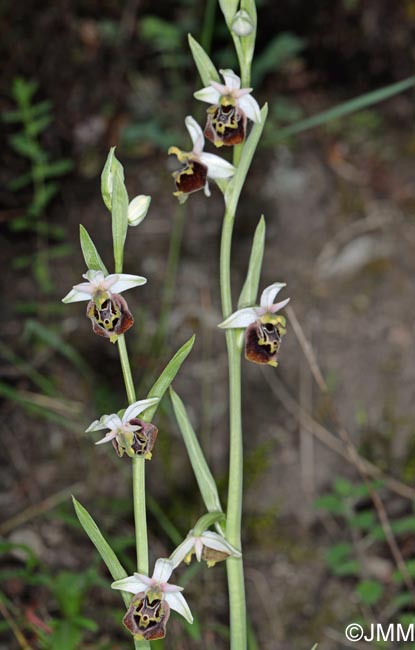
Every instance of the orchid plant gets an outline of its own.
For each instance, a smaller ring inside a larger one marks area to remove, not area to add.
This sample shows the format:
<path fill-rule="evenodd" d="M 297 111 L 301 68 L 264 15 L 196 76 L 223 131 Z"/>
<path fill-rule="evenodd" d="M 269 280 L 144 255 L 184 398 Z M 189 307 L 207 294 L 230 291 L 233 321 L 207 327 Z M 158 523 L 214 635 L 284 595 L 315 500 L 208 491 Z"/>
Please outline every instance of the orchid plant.
<path fill-rule="evenodd" d="M 115 272 L 109 273 L 90 236 L 82 225 L 80 230 L 81 246 L 88 271 L 84 275 L 85 282 L 75 285 L 63 299 L 65 303 L 88 301 L 86 315 L 91 320 L 93 332 L 117 345 L 129 404 L 126 409 L 97 418 L 87 429 L 87 433 L 105 430 L 105 435 L 95 445 L 111 442 L 119 457 L 127 456 L 131 463 L 137 560 L 137 572 L 129 577 L 87 510 L 75 499 L 74 504 L 80 522 L 100 553 L 113 578 L 112 588 L 121 592 L 126 608 L 123 624 L 132 635 L 136 648 L 149 649 L 151 641 L 165 637 L 171 609 L 177 612 L 190 624 L 193 618 L 180 586 L 169 583 L 172 573 L 194 558 L 212 568 L 217 562 L 226 561 L 228 578 L 231 650 L 247 650 L 247 632 L 241 530 L 243 467 L 241 400 L 241 353 L 244 346 L 248 361 L 275 367 L 285 329 L 285 318 L 279 312 L 287 305 L 289 298 L 275 303 L 276 296 L 286 285 L 276 281 L 263 291 L 258 306 L 256 300 L 260 278 L 265 238 L 265 222 L 262 216 L 255 233 L 246 279 L 235 311 L 233 304 L 231 286 L 231 252 L 233 228 L 241 192 L 267 117 L 267 104 L 261 109 L 251 93 L 250 80 L 256 30 L 255 0 L 220 0 L 220 4 L 238 56 L 240 76 L 231 70 L 220 70 L 224 84 L 210 58 L 200 45 L 190 36 L 189 44 L 204 87 L 195 93 L 196 99 L 209 103 L 204 130 L 190 115 L 184 120 L 194 148 L 188 152 L 172 146 L 167 153 L 176 155 L 183 168 L 173 174 L 177 198 L 181 204 L 195 191 L 202 190 L 210 197 L 209 178 L 216 183 L 224 198 L 224 213 L 220 254 L 220 285 L 223 320 L 218 326 L 225 331 L 229 365 L 229 457 L 228 496 L 226 508 L 222 506 L 216 484 L 183 403 L 171 385 L 193 345 L 194 337 L 182 346 L 167 365 L 145 398 L 138 401 L 124 335 L 133 327 L 134 319 L 126 301 L 119 293 L 146 283 L 145 277 L 123 273 L 124 249 L 129 226 L 138 226 L 148 214 L 151 198 L 140 194 L 130 202 L 125 186 L 123 168 L 111 149 L 101 177 L 102 198 L 111 215 Z M 145 467 L 155 451 L 158 428 L 151 422 L 168 388 L 174 411 L 206 510 L 169 558 L 158 558 L 150 578 L 146 509 Z M 205 150 L 205 137 L 217 147 L 233 147 L 233 162 Z"/>

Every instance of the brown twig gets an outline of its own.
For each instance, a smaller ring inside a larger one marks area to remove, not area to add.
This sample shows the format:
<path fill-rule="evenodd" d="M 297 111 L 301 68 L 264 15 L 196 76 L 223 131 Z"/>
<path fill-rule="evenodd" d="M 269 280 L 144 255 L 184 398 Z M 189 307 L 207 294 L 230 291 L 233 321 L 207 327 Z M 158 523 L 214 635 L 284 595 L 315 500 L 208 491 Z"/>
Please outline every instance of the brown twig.
<path fill-rule="evenodd" d="M 392 555 L 409 591 L 415 599 L 415 588 L 411 577 L 408 571 L 400 550 L 393 533 L 385 507 L 377 492 L 373 488 L 368 479 L 368 474 L 366 464 L 357 452 L 350 435 L 341 422 L 335 405 L 332 399 L 326 382 L 322 374 L 312 347 L 309 341 L 308 341 L 292 307 L 288 306 L 286 311 L 288 318 L 310 367 L 312 373 L 319 388 L 328 398 L 332 413 L 332 415 L 341 438 L 344 442 L 351 459 L 365 483 L 374 505 Z M 415 495 L 415 491 L 412 489 L 412 500 Z"/>
<path fill-rule="evenodd" d="M 32 646 L 31 646 L 26 638 L 19 628 L 17 624 L 8 610 L 3 600 L 2 594 L 0 596 L 0 611 L 13 633 L 20 646 L 21 650 L 32 650 Z"/>

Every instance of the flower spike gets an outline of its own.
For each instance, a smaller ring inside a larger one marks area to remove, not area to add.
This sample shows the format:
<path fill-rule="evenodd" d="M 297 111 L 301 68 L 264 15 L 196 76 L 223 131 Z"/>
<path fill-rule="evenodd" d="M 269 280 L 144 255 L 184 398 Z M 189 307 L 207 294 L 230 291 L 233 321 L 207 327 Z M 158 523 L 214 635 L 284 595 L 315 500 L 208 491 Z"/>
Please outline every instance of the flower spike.
<path fill-rule="evenodd" d="M 192 116 L 187 116 L 185 120 L 185 124 L 193 143 L 193 148 L 191 152 L 184 152 L 176 147 L 169 147 L 168 154 L 175 154 L 179 162 L 183 163 L 184 166 L 182 170 L 174 172 L 173 176 L 176 186 L 177 191 L 173 194 L 178 197 L 180 203 L 184 203 L 187 199 L 189 194 L 204 188 L 205 196 L 210 196 L 210 192 L 208 182 L 208 178 L 217 179 L 223 179 L 230 178 L 235 173 L 235 167 L 230 163 L 216 155 L 204 152 L 205 139 L 201 128 Z"/>
<path fill-rule="evenodd" d="M 168 581 L 175 567 L 170 559 L 161 558 L 156 561 L 153 574 L 151 578 L 143 574 L 136 573 L 132 576 L 113 582 L 111 586 L 114 589 L 120 589 L 135 594 L 128 610 L 123 620 L 124 624 L 136 639 L 154 640 L 164 638 L 166 631 L 166 627 L 170 614 L 170 609 L 175 610 L 185 618 L 188 623 L 193 623 L 193 618 L 190 609 L 181 592 L 183 588 L 169 583 Z"/>
<path fill-rule="evenodd" d="M 118 294 L 131 288 L 145 284 L 148 280 L 141 276 L 126 274 L 112 274 L 105 277 L 103 271 L 89 270 L 83 276 L 87 281 L 74 286 L 70 292 L 61 301 L 65 303 L 84 301 L 88 300 L 86 314 L 91 320 L 94 333 L 107 338 L 114 343 L 120 335 L 127 331 L 134 324 L 134 319 L 124 298 Z"/>
<path fill-rule="evenodd" d="M 210 81 L 210 85 L 194 93 L 194 98 L 212 104 L 207 111 L 207 120 L 204 135 L 218 147 L 225 145 L 230 146 L 240 144 L 245 140 L 247 119 L 257 123 L 261 121 L 260 109 L 256 100 L 251 96 L 252 88 L 240 88 L 241 80 L 232 70 L 220 70 L 226 84 L 221 84 L 214 81 Z"/>
<path fill-rule="evenodd" d="M 278 293 L 287 285 L 283 283 L 274 283 L 265 289 L 262 293 L 259 306 L 248 307 L 238 310 L 232 314 L 218 326 L 224 329 L 235 328 L 246 328 L 245 339 L 245 355 L 248 360 L 261 364 L 268 364 L 275 367 L 278 365 L 277 358 L 282 336 L 286 333 L 285 327 L 286 323 L 284 316 L 274 314 L 286 306 L 290 300 L 290 297 L 277 303 L 273 302 Z"/>
<path fill-rule="evenodd" d="M 157 437 L 158 429 L 152 424 L 139 419 L 137 416 L 145 410 L 159 402 L 159 398 L 150 398 L 135 402 L 126 409 L 122 417 L 116 414 L 104 415 L 98 420 L 96 420 L 90 425 L 86 431 L 87 433 L 104 429 L 109 429 L 109 432 L 100 440 L 94 444 L 102 444 L 111 441 L 118 456 L 122 457 L 125 452 L 129 457 L 142 456 L 146 459 L 151 459 L 152 455 L 152 451 Z"/>

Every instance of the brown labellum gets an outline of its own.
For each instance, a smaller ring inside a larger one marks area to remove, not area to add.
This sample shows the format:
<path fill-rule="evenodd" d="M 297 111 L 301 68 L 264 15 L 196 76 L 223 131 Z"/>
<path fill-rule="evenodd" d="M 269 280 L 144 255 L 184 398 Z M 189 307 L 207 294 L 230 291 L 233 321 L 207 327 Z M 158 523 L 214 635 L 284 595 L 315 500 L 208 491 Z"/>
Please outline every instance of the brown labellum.
<path fill-rule="evenodd" d="M 247 327 L 245 338 L 245 357 L 249 360 L 259 364 L 268 364 L 273 366 L 277 366 L 277 357 L 281 341 L 281 338 L 285 331 L 280 323 L 264 322 L 258 320 Z"/>
<path fill-rule="evenodd" d="M 116 337 L 127 331 L 134 324 L 134 319 L 125 300 L 120 294 L 113 293 L 104 301 L 99 309 L 93 300 L 89 301 L 87 308 L 86 315 L 91 319 L 93 331 L 100 336 L 116 340 Z"/>
<path fill-rule="evenodd" d="M 233 146 L 241 143 L 245 140 L 247 119 L 245 113 L 239 108 L 229 103 L 224 103 L 221 105 L 211 106 L 207 111 L 207 121 L 204 132 L 205 136 L 218 147 L 223 145 L 228 146 Z"/>
<path fill-rule="evenodd" d="M 166 627 L 170 614 L 170 608 L 167 602 L 163 600 L 155 598 L 150 601 L 143 591 L 133 597 L 129 608 L 123 619 L 124 626 L 138 639 L 142 638 L 149 641 L 160 639 L 165 637 L 166 631 Z"/>
<path fill-rule="evenodd" d="M 151 459 L 151 453 L 157 437 L 158 432 L 158 428 L 154 425 L 138 418 L 129 419 L 129 424 L 142 427 L 138 431 L 132 432 L 133 440 L 130 447 L 124 446 L 115 438 L 111 441 L 119 457 L 123 456 L 124 452 L 131 457 L 136 455 L 139 456 L 143 456 L 147 459 Z"/>
<path fill-rule="evenodd" d="M 175 180 L 176 187 L 178 191 L 184 194 L 189 194 L 204 188 L 207 181 L 207 166 L 197 161 L 189 159 L 187 162 L 185 167 L 180 171 L 174 172 L 173 176 Z"/>

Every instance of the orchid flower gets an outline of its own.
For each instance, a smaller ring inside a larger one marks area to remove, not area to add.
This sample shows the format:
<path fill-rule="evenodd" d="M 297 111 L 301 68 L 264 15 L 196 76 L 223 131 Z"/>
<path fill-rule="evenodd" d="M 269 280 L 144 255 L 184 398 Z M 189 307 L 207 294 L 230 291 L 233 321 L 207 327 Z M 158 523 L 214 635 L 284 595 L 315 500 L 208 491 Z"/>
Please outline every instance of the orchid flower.
<path fill-rule="evenodd" d="M 275 297 L 286 284 L 282 283 L 274 283 L 265 289 L 262 293 L 259 306 L 248 307 L 236 311 L 218 326 L 224 329 L 233 328 L 246 328 L 245 339 L 245 355 L 248 360 L 261 364 L 268 364 L 272 366 L 277 366 L 277 357 L 282 336 L 286 333 L 285 326 L 286 322 L 283 316 L 274 314 L 287 305 L 290 298 L 274 304 Z"/>
<path fill-rule="evenodd" d="M 241 552 L 231 545 L 223 536 L 208 530 L 204 531 L 201 535 L 197 536 L 193 534 L 193 530 L 191 530 L 184 541 L 175 549 L 170 558 L 176 568 L 182 561 L 189 564 L 194 553 L 198 562 L 202 560 L 207 562 L 208 567 L 212 567 L 219 561 L 224 560 L 231 556 L 241 558 Z"/>
<path fill-rule="evenodd" d="M 137 418 L 137 416 L 151 406 L 155 405 L 159 402 L 159 398 L 151 398 L 143 400 L 137 401 L 128 407 L 121 418 L 118 414 L 103 415 L 99 420 L 96 420 L 87 428 L 86 433 L 109 428 L 109 432 L 100 440 L 94 444 L 103 444 L 111 441 L 117 453 L 121 458 L 124 453 L 131 457 L 140 455 L 147 459 L 151 459 L 151 452 L 155 442 L 158 430 L 155 426 Z"/>
<path fill-rule="evenodd" d="M 88 300 L 86 315 L 91 319 L 93 331 L 98 335 L 108 338 L 113 342 L 133 325 L 134 319 L 125 300 L 120 293 L 131 288 L 145 284 L 148 280 L 141 276 L 125 274 L 112 274 L 105 277 L 103 272 L 98 270 L 89 270 L 82 276 L 88 281 L 75 285 L 72 289 L 61 301 L 65 303 L 84 301 Z"/>
<path fill-rule="evenodd" d="M 185 124 L 193 143 L 193 148 L 191 152 L 184 152 L 176 147 L 170 147 L 167 153 L 176 155 L 179 162 L 184 164 L 183 169 L 173 173 L 177 191 L 173 194 L 178 197 L 180 203 L 184 203 L 190 193 L 203 189 L 206 196 L 210 196 L 210 192 L 207 178 L 218 179 L 226 179 L 232 177 L 235 171 L 235 167 L 230 163 L 216 155 L 204 152 L 205 139 L 201 128 L 192 116 L 187 116 L 185 120 Z"/>
<path fill-rule="evenodd" d="M 245 140 L 247 118 L 257 123 L 261 122 L 261 115 L 259 106 L 256 100 L 251 96 L 252 88 L 240 88 L 241 80 L 231 69 L 220 70 L 226 84 L 221 84 L 211 79 L 210 85 L 194 93 L 194 98 L 212 104 L 207 111 L 207 120 L 204 135 L 218 147 L 225 145 L 230 146 L 239 144 Z"/>
<path fill-rule="evenodd" d="M 153 574 L 151 578 L 143 574 L 138 573 L 112 583 L 111 587 L 135 594 L 128 610 L 123 620 L 124 624 L 134 636 L 135 639 L 154 640 L 164 638 L 171 608 L 182 615 L 188 623 L 193 623 L 193 618 L 187 602 L 181 592 L 183 588 L 169 583 L 168 581 L 175 567 L 172 560 L 161 558 L 156 561 Z"/>

